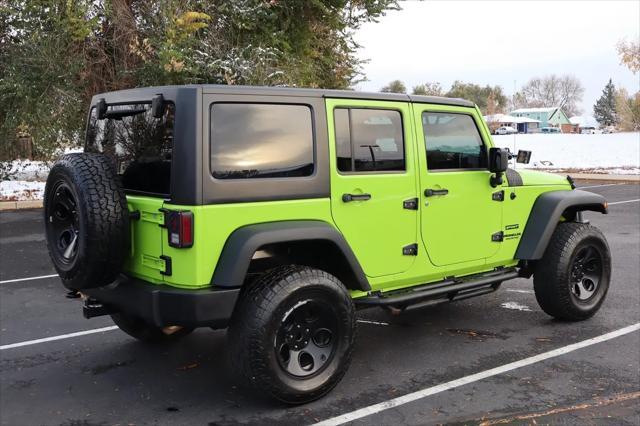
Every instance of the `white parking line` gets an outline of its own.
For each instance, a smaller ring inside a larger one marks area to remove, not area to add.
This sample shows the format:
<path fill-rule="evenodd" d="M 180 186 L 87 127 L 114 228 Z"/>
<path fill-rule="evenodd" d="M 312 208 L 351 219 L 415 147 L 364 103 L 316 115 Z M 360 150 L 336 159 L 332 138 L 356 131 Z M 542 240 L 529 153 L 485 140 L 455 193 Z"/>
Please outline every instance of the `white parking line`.
<path fill-rule="evenodd" d="M 41 343 L 66 339 L 92 334 L 105 332 L 114 330 L 119 328 L 116 326 L 110 326 L 101 328 L 88 330 L 66 334 L 44 338 L 10 344 L 0 346 L 0 350 L 4 350 L 9 349 L 20 347 L 33 345 Z"/>
<path fill-rule="evenodd" d="M 361 323 L 376 325 L 384 326 L 388 326 L 390 324 L 386 322 L 383 322 L 369 320 L 357 319 L 356 322 Z"/>
<path fill-rule="evenodd" d="M 608 203 L 608 205 L 624 204 L 625 203 L 637 202 L 640 201 L 640 199 L 635 199 L 631 200 L 621 201 Z"/>
<path fill-rule="evenodd" d="M 48 275 L 32 277 L 16 279 L 13 279 L 0 281 L 0 284 L 12 283 L 17 282 L 27 281 L 43 279 L 49 278 L 56 277 L 59 275 L 57 274 L 51 274 L 53 275 Z"/>
<path fill-rule="evenodd" d="M 613 183 L 615 184 L 610 184 L 594 185 L 590 186 L 578 187 L 575 189 L 584 189 L 595 188 L 612 186 L 616 186 L 625 185 L 625 183 Z"/>
<path fill-rule="evenodd" d="M 532 290 L 513 289 L 512 289 L 506 289 L 506 291 L 510 292 L 521 293 L 530 294 L 534 294 L 534 291 Z"/>
<path fill-rule="evenodd" d="M 392 399 L 366 407 L 332 418 L 316 423 L 322 426 L 337 426 L 393 408 L 436 394 L 468 384 L 524 367 L 559 356 L 640 330 L 640 322 L 632 325 L 589 339 L 569 345 L 547 352 L 487 370 L 458 379 Z"/>

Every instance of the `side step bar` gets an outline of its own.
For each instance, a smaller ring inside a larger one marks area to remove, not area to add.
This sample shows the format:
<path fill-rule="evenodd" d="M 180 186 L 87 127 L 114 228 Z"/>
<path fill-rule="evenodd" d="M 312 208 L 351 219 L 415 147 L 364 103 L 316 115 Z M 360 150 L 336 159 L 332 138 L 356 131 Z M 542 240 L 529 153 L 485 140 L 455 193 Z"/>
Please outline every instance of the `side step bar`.
<path fill-rule="evenodd" d="M 470 277 L 446 279 L 442 281 L 408 289 L 400 290 L 384 294 L 380 294 L 354 299 L 354 303 L 359 307 L 384 306 L 404 309 L 408 306 L 417 304 L 424 305 L 450 301 L 460 300 L 489 293 L 495 291 L 503 281 L 519 277 L 519 272 L 513 268 Z M 425 302 L 436 302 L 434 303 L 423 303 Z"/>

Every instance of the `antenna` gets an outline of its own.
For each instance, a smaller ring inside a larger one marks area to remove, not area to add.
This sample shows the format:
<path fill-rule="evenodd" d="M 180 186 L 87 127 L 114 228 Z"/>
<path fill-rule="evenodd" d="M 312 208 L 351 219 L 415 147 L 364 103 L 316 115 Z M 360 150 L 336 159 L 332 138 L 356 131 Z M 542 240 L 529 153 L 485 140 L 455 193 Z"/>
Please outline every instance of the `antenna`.
<path fill-rule="evenodd" d="M 513 93 L 512 96 L 512 106 L 515 110 L 516 89 L 516 79 L 514 79 Z M 513 135 L 513 152 L 516 153 L 516 136 L 518 132 L 518 123 L 516 123 L 516 131 Z M 516 160 L 514 159 L 512 163 L 514 171 L 516 168 Z"/>

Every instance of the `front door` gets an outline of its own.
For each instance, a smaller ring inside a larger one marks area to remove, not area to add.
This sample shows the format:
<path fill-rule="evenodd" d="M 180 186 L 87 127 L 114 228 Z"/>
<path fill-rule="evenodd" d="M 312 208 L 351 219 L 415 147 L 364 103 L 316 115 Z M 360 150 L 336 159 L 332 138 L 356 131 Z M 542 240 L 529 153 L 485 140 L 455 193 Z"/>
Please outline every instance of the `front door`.
<path fill-rule="evenodd" d="M 421 195 L 421 220 L 422 238 L 432 263 L 439 266 L 455 264 L 491 258 L 498 251 L 502 219 L 502 202 L 493 194 L 499 192 L 500 188 L 492 188 L 490 184 L 491 174 L 488 170 L 488 136 L 483 129 L 481 118 L 476 109 L 461 107 L 436 106 L 430 107 L 415 104 L 414 109 L 414 120 L 418 123 L 417 130 L 422 142 L 419 147 Z"/>
<path fill-rule="evenodd" d="M 331 161 L 331 202 L 333 219 L 354 252 L 366 275 L 374 277 L 404 272 L 409 269 L 415 260 L 417 237 L 417 210 L 404 202 L 417 201 L 416 173 L 414 163 L 415 153 L 409 104 L 401 102 L 388 102 L 340 99 L 328 99 L 327 104 Z"/>

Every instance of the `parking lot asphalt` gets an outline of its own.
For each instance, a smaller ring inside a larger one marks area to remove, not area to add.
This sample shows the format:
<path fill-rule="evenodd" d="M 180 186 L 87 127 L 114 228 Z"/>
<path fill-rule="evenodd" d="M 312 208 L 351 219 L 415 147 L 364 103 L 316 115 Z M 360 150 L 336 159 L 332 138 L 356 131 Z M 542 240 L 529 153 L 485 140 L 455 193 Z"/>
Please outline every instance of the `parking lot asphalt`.
<path fill-rule="evenodd" d="M 640 185 L 582 182 L 582 188 L 604 195 L 610 203 L 610 215 L 587 213 L 586 218 L 604 231 L 612 250 L 613 274 L 609 294 L 600 312 L 590 320 L 574 323 L 555 322 L 538 308 L 532 289 L 532 280 L 518 279 L 504 283 L 499 291 L 483 297 L 412 311 L 394 317 L 377 309 L 359 311 L 358 340 L 351 367 L 339 386 L 323 399 L 299 407 L 288 407 L 237 386 L 225 363 L 225 332 L 202 329 L 171 346 L 149 346 L 138 342 L 116 329 L 107 317 L 84 320 L 79 301 L 67 299 L 57 277 L 20 281 L 13 280 L 55 274 L 45 248 L 41 210 L 0 213 L 0 424 L 5 425 L 166 425 L 310 424 L 347 414 L 345 418 L 331 420 L 332 425 L 351 420 L 355 424 L 391 425 L 436 424 L 625 424 L 640 425 L 640 333 L 638 329 L 564 353 L 563 348 L 640 323 Z M 491 369 L 559 349 L 559 353 L 494 375 Z M 371 414 L 359 418 L 348 414 L 369 406 Z M 420 395 L 410 402 L 398 403 L 405 395 Z M 87 329 L 90 334 L 69 335 Z M 381 410 L 370 407 L 385 402 Z"/>

